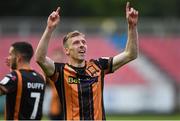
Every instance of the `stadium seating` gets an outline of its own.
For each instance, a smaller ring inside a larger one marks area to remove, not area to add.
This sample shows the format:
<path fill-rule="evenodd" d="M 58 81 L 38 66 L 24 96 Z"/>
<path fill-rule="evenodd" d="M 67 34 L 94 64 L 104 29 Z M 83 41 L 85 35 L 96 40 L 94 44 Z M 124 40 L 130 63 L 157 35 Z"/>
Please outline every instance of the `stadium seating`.
<path fill-rule="evenodd" d="M 142 37 L 140 43 L 140 47 L 142 52 L 150 58 L 156 64 L 162 69 L 162 71 L 166 72 L 169 76 L 179 83 L 180 83 L 180 72 L 179 74 L 180 65 L 179 60 L 180 62 L 180 49 L 179 47 L 180 43 L 179 38 L 166 38 L 148 37 Z"/>

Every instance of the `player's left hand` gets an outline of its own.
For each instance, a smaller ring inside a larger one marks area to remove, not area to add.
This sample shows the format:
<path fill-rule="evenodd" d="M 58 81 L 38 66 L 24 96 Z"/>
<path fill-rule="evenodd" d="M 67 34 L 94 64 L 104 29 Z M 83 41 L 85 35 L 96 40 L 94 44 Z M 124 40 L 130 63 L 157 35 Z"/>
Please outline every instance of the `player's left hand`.
<path fill-rule="evenodd" d="M 126 18 L 128 22 L 129 25 L 132 26 L 136 26 L 138 21 L 138 11 L 131 7 L 130 8 L 130 4 L 131 3 L 127 2 L 126 7 Z"/>

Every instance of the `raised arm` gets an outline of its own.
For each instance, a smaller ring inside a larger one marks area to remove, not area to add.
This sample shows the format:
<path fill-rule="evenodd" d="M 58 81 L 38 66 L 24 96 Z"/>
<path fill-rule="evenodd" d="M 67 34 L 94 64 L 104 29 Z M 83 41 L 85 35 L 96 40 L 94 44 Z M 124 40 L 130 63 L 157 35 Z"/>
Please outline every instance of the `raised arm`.
<path fill-rule="evenodd" d="M 36 50 L 35 55 L 36 62 L 38 63 L 47 76 L 51 76 L 54 72 L 55 70 L 55 66 L 53 60 L 51 60 L 48 56 L 47 58 L 47 53 L 49 41 L 53 32 L 60 20 L 59 11 L 60 13 L 60 7 L 58 7 L 57 10 L 52 12 L 49 16 L 47 21 L 47 25 L 45 30 L 41 38 Z"/>
<path fill-rule="evenodd" d="M 125 50 L 121 53 L 115 56 L 114 56 L 113 60 L 113 64 L 112 69 L 114 71 L 116 70 L 125 64 L 137 58 L 138 53 L 138 49 L 137 45 L 138 37 L 137 27 L 138 17 L 138 11 L 137 11 L 133 8 L 131 8 L 129 2 L 127 2 L 126 7 L 126 17 L 128 25 L 128 39 L 127 41 Z"/>

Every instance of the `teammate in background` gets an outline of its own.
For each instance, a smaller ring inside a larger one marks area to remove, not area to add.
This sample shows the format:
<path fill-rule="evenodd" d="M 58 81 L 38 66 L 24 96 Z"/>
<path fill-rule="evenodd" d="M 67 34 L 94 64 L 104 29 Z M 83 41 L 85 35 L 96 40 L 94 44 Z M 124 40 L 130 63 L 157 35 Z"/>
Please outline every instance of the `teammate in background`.
<path fill-rule="evenodd" d="M 9 55 L 7 59 L 6 58 L 6 63 L 10 68 L 11 72 L 5 76 L 1 81 L 0 79 L 0 94 L 2 95 L 6 95 L 6 100 L 5 119 L 8 120 L 27 120 L 31 119 L 40 120 L 42 117 L 42 108 L 44 96 L 45 86 L 45 81 L 41 75 L 34 70 L 31 69 L 30 65 L 30 61 L 33 55 L 33 49 L 31 45 L 29 43 L 25 42 L 16 42 L 11 45 L 11 46 L 9 50 Z"/>
<path fill-rule="evenodd" d="M 105 75 L 113 72 L 121 67 L 127 63 L 137 58 L 138 52 L 137 46 L 138 36 L 137 28 L 138 16 L 138 12 L 133 8 L 131 8 L 129 2 L 128 2 L 126 6 L 126 17 L 128 25 L 128 38 L 125 50 L 117 55 L 113 57 L 100 58 L 96 60 L 85 60 L 86 53 L 87 49 L 86 38 L 85 40 L 85 35 L 77 31 L 70 32 L 64 37 L 63 42 L 66 56 L 67 54 L 68 63 L 57 63 L 50 59 L 47 55 L 48 44 L 52 34 L 60 20 L 59 11 L 60 13 L 60 9 L 58 6 L 57 10 L 52 12 L 48 18 L 46 28 L 38 45 L 35 55 L 36 60 L 47 76 L 49 76 L 54 82 L 60 98 L 62 105 L 62 111 L 64 119 L 71 120 L 105 120 L 105 115 L 103 97 L 104 77 Z"/>

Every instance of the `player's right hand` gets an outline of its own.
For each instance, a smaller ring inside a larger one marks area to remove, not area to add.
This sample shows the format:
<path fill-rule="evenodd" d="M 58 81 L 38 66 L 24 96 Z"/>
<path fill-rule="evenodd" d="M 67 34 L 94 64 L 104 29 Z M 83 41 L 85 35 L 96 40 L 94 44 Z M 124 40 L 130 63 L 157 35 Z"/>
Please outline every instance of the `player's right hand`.
<path fill-rule="evenodd" d="M 129 25 L 132 26 L 136 26 L 138 21 L 138 11 L 131 7 L 130 8 L 130 4 L 131 3 L 127 2 L 126 7 L 126 18 L 128 22 Z"/>
<path fill-rule="evenodd" d="M 56 10 L 57 11 L 53 11 L 49 16 L 47 21 L 47 25 L 48 29 L 52 29 L 51 30 L 55 29 L 60 20 L 60 14 L 59 16 L 60 8 L 59 6 Z"/>

